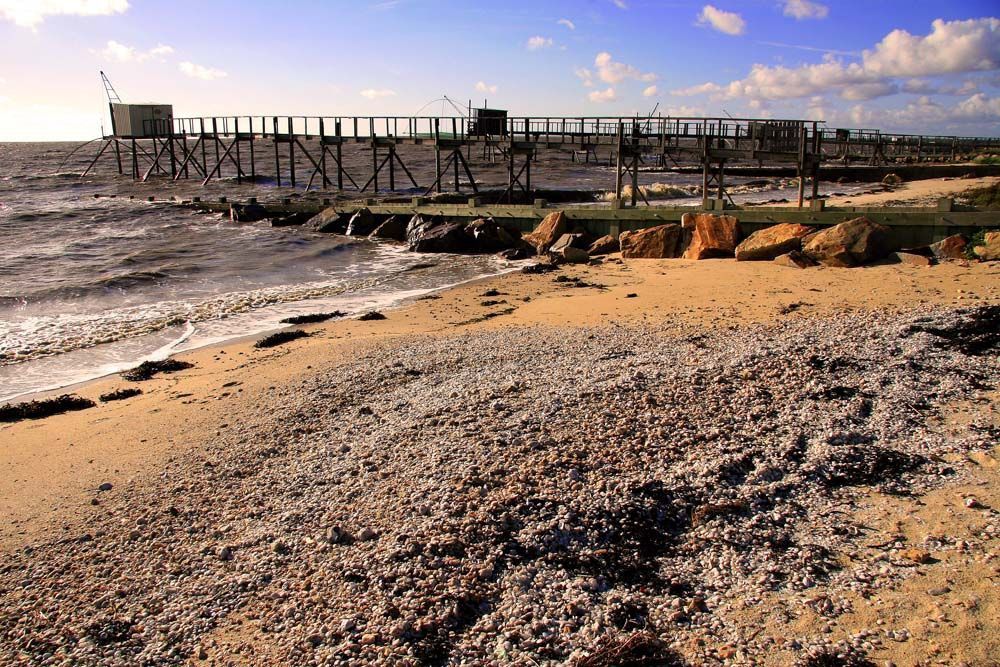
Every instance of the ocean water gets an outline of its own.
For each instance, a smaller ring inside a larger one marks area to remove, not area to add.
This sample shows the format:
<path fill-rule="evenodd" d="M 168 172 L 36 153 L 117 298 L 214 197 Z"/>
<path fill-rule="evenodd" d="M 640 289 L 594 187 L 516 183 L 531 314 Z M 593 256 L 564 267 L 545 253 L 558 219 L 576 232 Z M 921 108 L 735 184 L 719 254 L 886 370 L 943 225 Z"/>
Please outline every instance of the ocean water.
<path fill-rule="evenodd" d="M 410 253 L 398 245 L 314 233 L 296 228 L 271 228 L 268 223 L 236 224 L 223 215 L 199 213 L 170 203 L 150 204 L 141 199 L 93 197 L 134 188 L 143 194 L 157 191 L 157 185 L 138 186 L 105 172 L 83 180 L 77 177 L 93 151 L 81 151 L 68 164 L 59 165 L 76 144 L 0 144 L 0 401 L 45 389 L 55 388 L 131 367 L 140 361 L 231 338 L 280 328 L 279 319 L 293 315 L 339 309 L 350 312 L 387 307 L 417 295 L 509 269 L 509 265 L 493 256 L 433 256 Z M 170 184 L 173 194 L 206 194 L 194 180 L 186 184 Z M 232 192 L 236 184 L 219 183 L 216 187 Z"/>

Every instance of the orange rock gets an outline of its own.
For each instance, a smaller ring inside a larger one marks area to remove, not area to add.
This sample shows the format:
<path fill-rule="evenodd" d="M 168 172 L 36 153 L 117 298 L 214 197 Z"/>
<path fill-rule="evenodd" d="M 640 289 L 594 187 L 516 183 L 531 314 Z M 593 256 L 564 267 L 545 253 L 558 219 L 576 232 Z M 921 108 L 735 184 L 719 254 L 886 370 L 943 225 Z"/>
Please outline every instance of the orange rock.
<path fill-rule="evenodd" d="M 984 243 L 975 247 L 974 251 L 977 257 L 984 261 L 993 261 L 1000 260 L 1000 232 L 987 232 L 984 237 Z"/>
<path fill-rule="evenodd" d="M 933 258 L 918 254 L 907 252 L 896 252 L 891 255 L 892 258 L 901 263 L 913 266 L 928 267 L 934 264 Z"/>
<path fill-rule="evenodd" d="M 687 259 L 693 259 L 698 260 L 719 257 L 729 257 L 733 256 L 739 240 L 739 223 L 735 217 L 726 215 L 718 216 L 706 213 L 693 215 L 693 221 L 688 220 L 692 230 L 691 241 L 683 256 Z"/>
<path fill-rule="evenodd" d="M 679 243 L 681 236 L 681 226 L 676 224 L 668 224 L 641 230 L 621 232 L 619 239 L 623 258 L 672 258 L 677 256 Z"/>
<path fill-rule="evenodd" d="M 864 217 L 859 217 L 823 230 L 811 237 L 803 248 L 803 252 L 812 259 L 827 266 L 838 267 L 852 267 L 884 258 L 892 249 L 891 231 L 889 227 L 871 221 Z"/>
<path fill-rule="evenodd" d="M 935 243 L 930 246 L 932 252 L 937 259 L 966 259 L 965 251 L 968 243 L 966 238 L 960 234 L 956 234 L 947 237 Z"/>
<path fill-rule="evenodd" d="M 523 236 L 522 239 L 535 248 L 537 254 L 541 255 L 545 254 L 554 243 L 558 239 L 567 232 L 567 224 L 566 217 L 563 212 L 559 211 L 547 215 L 531 233 Z"/>
<path fill-rule="evenodd" d="M 770 261 L 784 254 L 801 249 L 801 238 L 813 232 L 811 227 L 794 223 L 781 223 L 754 232 L 736 247 L 735 254 L 737 261 Z"/>

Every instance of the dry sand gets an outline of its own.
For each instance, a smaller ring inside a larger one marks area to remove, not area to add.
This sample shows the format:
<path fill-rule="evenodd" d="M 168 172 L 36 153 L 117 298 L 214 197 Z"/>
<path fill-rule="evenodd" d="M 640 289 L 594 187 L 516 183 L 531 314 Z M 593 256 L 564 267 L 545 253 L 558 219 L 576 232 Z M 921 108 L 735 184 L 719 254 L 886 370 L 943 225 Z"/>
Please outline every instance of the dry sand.
<path fill-rule="evenodd" d="M 931 207 L 937 204 L 938 199 L 945 197 L 955 197 L 970 189 L 992 186 L 1000 182 L 1000 177 L 983 177 L 979 178 L 942 178 L 905 182 L 898 186 L 892 187 L 885 191 L 866 194 L 827 197 L 826 202 L 827 207 L 875 207 L 892 206 Z M 795 206 L 796 202 L 787 202 L 782 206 Z"/>
<path fill-rule="evenodd" d="M 77 534 L 98 509 L 90 503 L 101 483 L 135 487 L 156 483 L 170 460 L 195 454 L 229 427 L 268 410 L 269 389 L 297 383 L 407 336 L 446 335 L 506 327 L 636 325 L 649 321 L 687 327 L 719 328 L 791 318 L 823 317 L 846 311 L 905 310 L 917 304 L 975 305 L 1000 303 L 1000 268 L 995 264 L 948 263 L 929 268 L 889 265 L 847 270 L 820 268 L 803 271 L 762 263 L 669 260 L 623 261 L 613 259 L 598 266 L 567 268 L 562 274 L 602 288 L 580 288 L 549 275 L 512 274 L 455 288 L 388 313 L 387 321 L 344 321 L 305 327 L 312 336 L 271 350 L 255 350 L 247 339 L 183 354 L 196 368 L 141 383 L 144 395 L 84 411 L 0 427 L 4 458 L 0 471 L 0 543 L 8 553 L 31 543 Z M 856 519 L 873 527 L 873 544 L 900 535 L 899 544 L 926 543 L 928 535 L 942 537 L 932 563 L 915 566 L 915 576 L 873 599 L 857 601 L 852 612 L 840 615 L 830 633 L 846 637 L 876 620 L 908 630 L 914 640 L 891 642 L 872 656 L 906 666 L 939 656 L 948 664 L 989 665 L 1000 649 L 996 579 L 1000 535 L 983 533 L 981 514 L 970 515 L 961 500 L 973 493 L 987 507 L 999 507 L 997 453 L 949 462 L 974 472 L 959 485 L 939 489 L 922 498 L 902 498 L 871 494 L 869 515 Z M 770 634 L 825 632 L 828 620 L 815 616 L 768 618 L 763 605 L 745 621 L 765 624 Z M 74 389 L 77 394 L 95 399 L 104 392 L 130 384 L 111 376 Z M 989 404 L 959 406 L 969 414 L 996 419 L 996 400 Z M 948 594 L 928 598 L 924 592 L 947 583 Z M 919 196 L 936 197 L 930 181 Z M 782 664 L 791 658 L 776 654 L 770 662 Z M 976 542 L 974 554 L 961 545 Z M 500 295 L 483 296 L 490 289 Z"/>

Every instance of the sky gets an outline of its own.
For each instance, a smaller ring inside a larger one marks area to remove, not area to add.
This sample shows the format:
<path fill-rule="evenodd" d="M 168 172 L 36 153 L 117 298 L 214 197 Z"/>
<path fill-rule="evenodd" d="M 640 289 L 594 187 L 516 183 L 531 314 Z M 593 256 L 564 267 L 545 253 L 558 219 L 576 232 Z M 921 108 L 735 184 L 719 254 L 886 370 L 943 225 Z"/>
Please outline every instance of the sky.
<path fill-rule="evenodd" d="M 0 0 L 0 141 L 89 140 L 110 127 L 100 69 L 107 73 L 123 101 L 171 103 L 176 116 L 243 115 L 454 115 L 441 97 L 509 109 L 513 115 L 611 116 L 656 113 L 678 116 L 764 117 L 821 120 L 831 127 L 876 128 L 886 131 L 971 136 L 1000 136 L 1000 8 L 998 0 L 744 0 L 680 1 L 658 0 L 286 0 Z"/>

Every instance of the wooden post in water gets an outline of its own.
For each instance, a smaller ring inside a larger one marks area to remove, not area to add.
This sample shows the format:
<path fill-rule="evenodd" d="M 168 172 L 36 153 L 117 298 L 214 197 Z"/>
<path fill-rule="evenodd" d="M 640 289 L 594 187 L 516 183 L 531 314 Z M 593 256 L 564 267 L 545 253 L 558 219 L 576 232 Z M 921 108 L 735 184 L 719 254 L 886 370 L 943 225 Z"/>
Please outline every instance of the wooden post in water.
<path fill-rule="evenodd" d="M 294 149 L 294 141 L 292 140 L 293 134 L 293 121 L 292 117 L 288 117 L 288 138 L 289 150 L 290 172 L 290 181 L 293 188 L 296 186 L 295 162 Z"/>
<path fill-rule="evenodd" d="M 242 172 L 240 148 L 239 125 L 239 117 L 234 117 L 234 130 L 237 172 L 237 185 L 242 184 Z"/>
<path fill-rule="evenodd" d="M 325 191 L 329 184 L 327 177 L 326 164 L 327 149 L 325 141 L 325 135 L 324 118 L 319 118 L 319 136 L 321 153 L 320 154 L 320 164 L 322 183 L 322 187 Z"/>
<path fill-rule="evenodd" d="M 342 133 L 342 121 L 337 120 L 335 124 L 335 129 L 338 140 L 336 146 L 337 176 L 337 181 L 338 191 L 343 191 L 343 184 L 342 149 L 343 136 Z"/>
<path fill-rule="evenodd" d="M 389 174 L 389 188 L 390 192 L 395 192 L 395 162 L 396 158 L 395 153 L 395 145 L 390 142 L 389 149 L 389 156 L 388 160 Z"/>
<path fill-rule="evenodd" d="M 434 125 L 435 151 L 436 181 L 436 190 L 438 193 L 442 193 L 441 178 L 442 180 L 441 165 L 440 132 L 440 119 L 434 118 Z"/>
<path fill-rule="evenodd" d="M 615 208 L 621 208 L 623 181 L 623 159 L 622 155 L 623 143 L 623 124 L 620 120 L 617 127 L 616 146 L 616 170 L 615 193 Z"/>
<path fill-rule="evenodd" d="M 273 132 L 272 139 L 274 148 L 275 166 L 275 172 L 276 186 L 281 187 L 280 168 L 280 159 L 278 139 L 278 119 L 275 115 L 273 118 Z"/>

